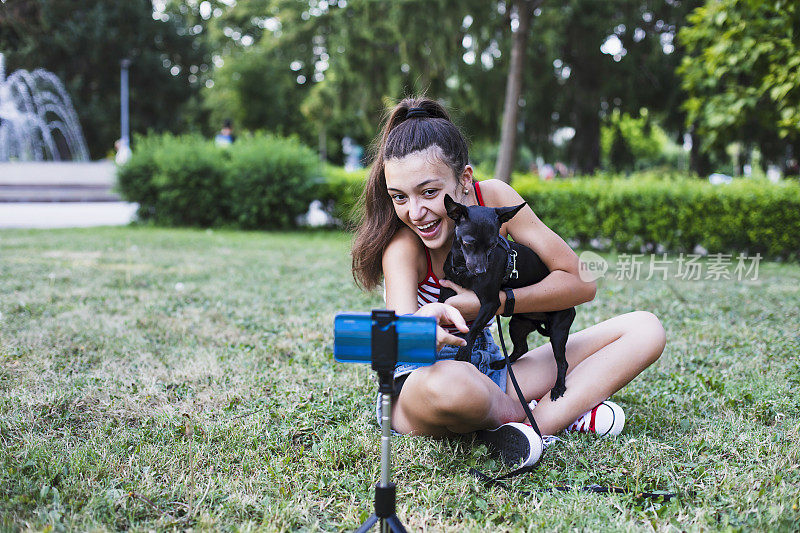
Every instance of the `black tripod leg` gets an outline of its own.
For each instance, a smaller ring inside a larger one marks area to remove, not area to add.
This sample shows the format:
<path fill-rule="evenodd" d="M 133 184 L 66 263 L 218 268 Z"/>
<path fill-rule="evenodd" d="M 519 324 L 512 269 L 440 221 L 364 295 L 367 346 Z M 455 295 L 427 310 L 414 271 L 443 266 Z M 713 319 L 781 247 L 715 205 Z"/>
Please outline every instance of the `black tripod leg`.
<path fill-rule="evenodd" d="M 366 533 L 378 522 L 379 518 L 373 513 L 356 531 L 356 533 Z"/>
<path fill-rule="evenodd" d="M 386 520 L 392 532 L 397 533 L 408 533 L 399 519 L 396 515 L 391 515 L 390 517 L 386 518 Z"/>

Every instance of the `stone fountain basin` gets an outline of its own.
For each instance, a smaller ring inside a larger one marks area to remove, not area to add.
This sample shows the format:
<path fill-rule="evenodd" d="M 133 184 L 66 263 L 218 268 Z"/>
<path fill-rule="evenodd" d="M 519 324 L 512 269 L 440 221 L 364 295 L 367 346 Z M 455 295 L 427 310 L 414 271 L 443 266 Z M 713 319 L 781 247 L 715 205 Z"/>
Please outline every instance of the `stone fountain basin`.
<path fill-rule="evenodd" d="M 0 202 L 119 202 L 121 197 L 113 191 L 116 182 L 116 165 L 110 161 L 98 161 L 96 162 L 0 162 Z"/>

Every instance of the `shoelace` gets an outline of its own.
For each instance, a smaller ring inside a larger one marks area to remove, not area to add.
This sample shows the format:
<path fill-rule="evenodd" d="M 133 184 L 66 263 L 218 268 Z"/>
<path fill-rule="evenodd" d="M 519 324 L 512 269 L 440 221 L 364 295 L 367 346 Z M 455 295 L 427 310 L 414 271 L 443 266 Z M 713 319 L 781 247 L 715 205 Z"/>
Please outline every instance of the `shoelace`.
<path fill-rule="evenodd" d="M 557 442 L 561 442 L 563 440 L 553 435 L 541 435 L 543 446 L 544 449 Z M 526 426 L 532 427 L 531 424 L 525 423 Z"/>
<path fill-rule="evenodd" d="M 590 411 L 586 413 L 582 416 L 567 429 L 570 431 L 594 433 L 596 432 L 595 426 L 596 414 L 598 409 L 602 403 L 596 406 Z M 587 426 L 587 418 L 588 420 L 588 429 Z"/>

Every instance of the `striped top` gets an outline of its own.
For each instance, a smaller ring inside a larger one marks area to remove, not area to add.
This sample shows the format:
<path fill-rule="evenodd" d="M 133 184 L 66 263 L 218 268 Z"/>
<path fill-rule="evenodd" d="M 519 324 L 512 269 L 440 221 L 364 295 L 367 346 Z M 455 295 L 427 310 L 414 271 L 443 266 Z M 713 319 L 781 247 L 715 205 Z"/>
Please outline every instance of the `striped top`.
<path fill-rule="evenodd" d="M 438 301 L 441 288 L 438 277 L 433 272 L 429 250 L 425 246 L 425 251 L 427 263 L 427 271 L 426 278 L 418 284 L 417 296 L 418 308 L 424 305 Z M 478 182 L 474 182 L 474 188 L 478 205 L 484 206 L 483 199 Z M 461 333 L 456 327 L 446 325 L 442 327 L 451 334 Z M 494 322 L 494 318 L 487 325 L 489 328 Z M 468 321 L 466 326 L 471 327 L 472 322 Z"/>

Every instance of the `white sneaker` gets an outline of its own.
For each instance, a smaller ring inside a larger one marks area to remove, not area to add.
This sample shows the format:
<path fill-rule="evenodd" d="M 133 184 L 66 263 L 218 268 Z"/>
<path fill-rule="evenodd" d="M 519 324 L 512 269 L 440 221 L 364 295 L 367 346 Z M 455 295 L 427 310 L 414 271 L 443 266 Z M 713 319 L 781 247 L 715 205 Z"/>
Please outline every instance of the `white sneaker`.
<path fill-rule="evenodd" d="M 486 443 L 492 452 L 499 454 L 502 460 L 509 466 L 523 467 L 535 465 L 539 460 L 545 445 L 542 439 L 529 424 L 511 422 L 503 424 L 494 430 L 483 430 L 476 433 L 477 438 Z"/>
<path fill-rule="evenodd" d="M 606 400 L 585 413 L 564 430 L 568 432 L 574 432 L 593 433 L 599 436 L 615 436 L 620 434 L 624 427 L 625 421 L 625 415 L 623 409 L 616 403 Z"/>

